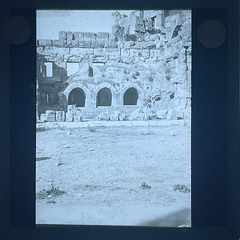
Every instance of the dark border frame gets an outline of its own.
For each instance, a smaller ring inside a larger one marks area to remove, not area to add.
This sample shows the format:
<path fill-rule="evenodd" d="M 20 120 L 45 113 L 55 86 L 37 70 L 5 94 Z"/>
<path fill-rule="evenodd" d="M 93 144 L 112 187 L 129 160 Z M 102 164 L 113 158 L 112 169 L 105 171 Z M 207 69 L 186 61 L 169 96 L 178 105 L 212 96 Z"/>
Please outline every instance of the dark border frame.
<path fill-rule="evenodd" d="M 1 145 L 0 190 L 1 194 L 0 209 L 0 236 L 4 239 L 60 239 L 73 238 L 93 239 L 97 238 L 110 239 L 230 239 L 240 239 L 240 206 L 239 141 L 239 20 L 239 0 L 189 0 L 181 1 L 177 0 L 159 1 L 150 0 L 146 2 L 132 1 L 111 2 L 93 0 L 92 2 L 69 0 L 52 1 L 40 0 L 33 2 L 26 0 L 19 2 L 14 0 L 8 3 L 0 11 L 0 26 L 9 15 L 21 15 L 27 18 L 31 23 L 33 32 L 35 32 L 35 9 L 134 9 L 167 9 L 192 8 L 193 44 L 192 98 L 192 228 L 124 227 L 72 226 L 63 226 L 35 227 L 35 156 L 35 79 L 36 67 L 35 38 L 34 33 L 26 43 L 19 45 L 11 45 L 0 36 L 1 55 L 0 59 L 1 73 L 1 88 L 0 101 L 2 105 L 1 124 L 2 128 L 1 139 Z M 226 42 L 220 47 L 216 49 L 205 49 L 197 40 L 197 30 L 200 23 L 209 18 L 216 18 L 226 26 L 228 34 Z"/>

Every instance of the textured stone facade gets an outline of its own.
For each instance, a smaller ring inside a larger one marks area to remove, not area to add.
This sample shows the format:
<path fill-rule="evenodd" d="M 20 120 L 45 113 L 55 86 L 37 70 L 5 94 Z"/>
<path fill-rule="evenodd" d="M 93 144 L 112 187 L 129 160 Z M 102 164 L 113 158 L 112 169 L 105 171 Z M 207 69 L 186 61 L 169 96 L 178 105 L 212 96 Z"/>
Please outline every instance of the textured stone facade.
<path fill-rule="evenodd" d="M 47 110 L 56 110 L 56 116 L 63 116 L 59 111 L 64 111 L 67 116 L 56 119 L 71 121 L 87 119 L 125 120 L 147 119 L 149 115 L 151 119 L 190 119 L 191 91 L 191 24 L 190 11 L 164 11 L 134 11 L 128 16 L 122 15 L 117 12 L 113 14 L 113 22 L 112 33 L 102 32 L 98 33 L 86 32 L 60 32 L 57 40 L 42 39 L 37 41 L 37 74 L 38 78 L 37 101 L 39 116 Z"/>

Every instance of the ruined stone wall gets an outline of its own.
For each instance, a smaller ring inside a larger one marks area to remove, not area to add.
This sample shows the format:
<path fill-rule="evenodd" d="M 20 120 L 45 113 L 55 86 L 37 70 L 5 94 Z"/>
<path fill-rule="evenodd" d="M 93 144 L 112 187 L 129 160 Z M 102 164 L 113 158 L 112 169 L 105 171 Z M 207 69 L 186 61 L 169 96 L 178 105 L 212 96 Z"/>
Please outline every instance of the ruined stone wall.
<path fill-rule="evenodd" d="M 170 119 L 189 119 L 190 115 L 191 93 L 191 21 L 189 12 L 179 11 L 135 11 L 128 17 L 116 13 L 113 17 L 115 18 L 112 33 L 70 32 L 60 32 L 58 40 L 37 40 L 39 96 L 50 89 L 59 101 L 47 106 L 39 102 L 38 106 L 40 113 L 48 109 L 57 110 L 64 110 L 67 114 L 67 119 L 74 120 L 73 113 L 69 110 L 68 103 L 69 94 L 76 88 L 82 89 L 86 97 L 85 107 L 81 107 L 78 112 L 84 118 L 93 118 L 118 120 L 125 119 L 146 119 L 149 114 L 151 118 Z M 96 107 L 97 92 L 103 88 L 111 89 L 112 103 L 110 107 Z M 138 93 L 138 100 L 137 105 L 129 106 L 123 105 L 124 94 L 128 88 L 135 88 Z M 53 62 L 53 76 L 47 78 L 45 72 L 45 62 Z M 75 73 L 68 74 L 71 64 L 74 65 Z"/>

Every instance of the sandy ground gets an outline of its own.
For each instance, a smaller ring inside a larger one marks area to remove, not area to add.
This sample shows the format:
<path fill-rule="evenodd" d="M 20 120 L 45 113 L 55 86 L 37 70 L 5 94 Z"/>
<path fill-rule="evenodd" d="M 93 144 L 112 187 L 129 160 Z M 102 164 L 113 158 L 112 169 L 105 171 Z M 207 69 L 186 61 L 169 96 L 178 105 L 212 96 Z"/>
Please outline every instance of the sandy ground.
<path fill-rule="evenodd" d="M 190 216 L 191 192 L 181 192 L 173 188 L 179 184 L 191 188 L 190 138 L 191 134 L 189 125 L 185 126 L 183 121 L 150 121 L 149 133 L 146 121 L 132 122 L 125 122 L 51 123 L 44 123 L 39 126 L 46 129 L 37 133 L 36 194 L 44 189 L 48 190 L 53 186 L 67 193 L 59 196 L 48 196 L 42 199 L 36 198 L 36 224 L 43 224 L 118 225 L 127 225 L 166 226 L 173 227 L 183 225 L 191 226 Z"/>

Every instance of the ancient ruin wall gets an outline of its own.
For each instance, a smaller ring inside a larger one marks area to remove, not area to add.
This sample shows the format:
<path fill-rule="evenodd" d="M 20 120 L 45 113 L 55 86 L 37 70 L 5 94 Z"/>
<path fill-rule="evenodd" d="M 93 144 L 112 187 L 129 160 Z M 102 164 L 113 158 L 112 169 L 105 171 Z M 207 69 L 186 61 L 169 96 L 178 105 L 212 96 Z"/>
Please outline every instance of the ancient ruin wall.
<path fill-rule="evenodd" d="M 86 97 L 85 107 L 81 107 L 81 114 L 87 118 L 110 118 L 115 119 L 122 115 L 129 119 L 146 119 L 146 114 L 150 114 L 152 118 L 183 119 L 189 119 L 190 115 L 191 81 L 191 21 L 189 12 L 179 11 L 136 11 L 131 14 L 129 18 L 116 13 L 114 16 L 115 20 L 112 33 L 70 32 L 60 32 L 58 40 L 45 39 L 37 40 L 39 96 L 39 108 L 41 113 L 48 109 L 69 111 L 68 98 L 71 91 L 76 88 L 80 88 L 84 90 Z M 96 99 L 98 91 L 105 87 L 110 88 L 112 95 L 112 107 L 96 107 Z M 132 87 L 138 90 L 138 102 L 136 106 L 123 106 L 123 96 L 126 90 Z M 52 100 L 46 105 L 41 103 L 41 95 L 48 91 L 52 93 Z M 46 77 L 45 62 L 53 62 L 53 72 L 51 77 Z M 68 77 L 68 67 L 74 63 L 78 71 Z M 72 114 L 68 113 L 68 119 L 73 120 Z"/>

